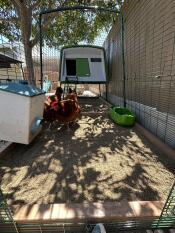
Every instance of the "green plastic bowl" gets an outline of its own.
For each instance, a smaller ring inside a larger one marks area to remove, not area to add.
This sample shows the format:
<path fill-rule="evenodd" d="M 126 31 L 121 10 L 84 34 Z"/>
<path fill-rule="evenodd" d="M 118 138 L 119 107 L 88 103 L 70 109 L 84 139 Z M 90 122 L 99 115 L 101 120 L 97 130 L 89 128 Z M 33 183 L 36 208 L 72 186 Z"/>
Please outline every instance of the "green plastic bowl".
<path fill-rule="evenodd" d="M 111 107 L 109 110 L 109 115 L 112 120 L 116 123 L 122 126 L 133 126 L 135 122 L 135 116 L 131 111 L 126 108 L 116 107 Z"/>

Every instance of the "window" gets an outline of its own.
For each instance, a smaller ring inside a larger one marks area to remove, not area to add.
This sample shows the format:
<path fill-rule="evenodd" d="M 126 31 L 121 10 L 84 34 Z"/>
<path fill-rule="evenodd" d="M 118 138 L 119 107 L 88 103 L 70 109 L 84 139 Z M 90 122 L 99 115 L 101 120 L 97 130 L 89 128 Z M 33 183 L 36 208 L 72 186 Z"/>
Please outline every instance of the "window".
<path fill-rule="evenodd" d="M 100 58 L 91 58 L 91 62 L 102 62 L 102 59 Z"/>

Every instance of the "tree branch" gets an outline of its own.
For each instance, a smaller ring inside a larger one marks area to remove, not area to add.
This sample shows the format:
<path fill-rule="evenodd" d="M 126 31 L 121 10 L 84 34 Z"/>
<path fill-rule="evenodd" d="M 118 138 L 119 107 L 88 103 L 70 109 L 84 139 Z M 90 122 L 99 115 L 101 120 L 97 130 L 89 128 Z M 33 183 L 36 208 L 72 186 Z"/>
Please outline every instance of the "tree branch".
<path fill-rule="evenodd" d="M 19 0 L 11 0 L 12 4 L 14 4 L 14 6 L 19 7 L 21 7 L 21 1 Z"/>
<path fill-rule="evenodd" d="M 33 10 L 38 7 L 40 6 L 38 5 L 42 4 L 38 1 L 36 2 L 31 5 L 31 9 Z"/>
<path fill-rule="evenodd" d="M 18 0 L 11 0 L 12 4 L 13 4 L 16 11 L 18 15 L 19 19 L 20 19 L 21 16 L 20 11 L 21 6 Z"/>

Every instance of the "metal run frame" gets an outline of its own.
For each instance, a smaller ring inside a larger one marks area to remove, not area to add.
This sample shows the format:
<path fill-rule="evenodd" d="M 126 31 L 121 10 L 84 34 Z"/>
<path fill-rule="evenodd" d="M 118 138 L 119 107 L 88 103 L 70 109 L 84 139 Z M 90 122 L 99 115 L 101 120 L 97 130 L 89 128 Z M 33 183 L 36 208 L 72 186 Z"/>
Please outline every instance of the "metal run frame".
<path fill-rule="evenodd" d="M 157 224 L 156 228 L 163 228 L 168 227 L 170 228 L 175 227 L 175 180 L 174 182 L 168 196 L 165 204 L 158 221 Z"/>
<path fill-rule="evenodd" d="M 113 222 L 106 224 L 107 229 L 110 231 L 107 232 L 115 232 L 116 229 L 141 229 L 145 228 L 146 229 L 150 228 L 154 229 L 161 228 L 166 228 L 175 227 L 175 184 L 174 182 L 172 189 L 170 190 L 169 195 L 159 218 L 155 219 L 152 223 L 145 219 L 145 221 L 133 221 Z M 51 10 L 47 10 L 40 12 L 39 18 L 40 38 L 40 63 L 41 87 L 42 89 L 43 81 L 43 54 L 42 47 L 43 41 L 42 18 L 43 15 L 48 14 L 55 12 L 60 12 L 72 10 L 81 10 L 104 11 L 116 13 L 120 13 L 121 18 L 122 34 L 122 57 L 123 63 L 122 61 L 123 69 L 123 88 L 124 106 L 126 105 L 125 86 L 125 65 L 124 42 L 124 19 L 122 13 L 116 10 L 110 9 L 101 8 L 93 6 L 75 6 L 73 7 L 62 7 L 55 9 Z M 15 229 L 17 233 L 18 231 L 16 227 L 16 223 L 13 220 L 11 213 L 3 197 L 2 192 L 1 195 L 1 201 L 0 199 L 1 205 L 1 214 L 3 211 L 5 218 L 1 220 L 2 222 L 1 224 L 9 222 Z M 39 224 L 39 228 L 42 233 L 41 227 L 42 228 L 53 227 L 57 227 L 56 224 L 45 225 L 43 224 Z M 24 227 L 24 229 L 26 229 L 30 228 L 29 224 L 28 225 L 18 226 L 20 228 Z M 31 227 L 35 226 L 35 224 L 31 224 Z M 93 227 L 93 224 L 88 224 L 92 227 Z M 106 95 L 107 93 L 107 87 L 106 89 Z"/>
<path fill-rule="evenodd" d="M 93 223 L 88 221 L 86 223 L 80 222 L 75 223 L 71 222 L 67 223 L 54 222 L 42 223 L 44 222 L 30 223 L 15 223 L 10 209 L 9 208 L 3 195 L 0 189 L 0 216 L 1 214 L 0 223 L 0 231 L 3 230 L 2 232 L 17 232 L 15 233 L 24 232 L 38 232 L 38 229 L 40 233 L 48 231 L 53 232 L 74 232 L 69 230 L 71 229 L 77 232 L 91 233 L 95 225 L 94 221 Z M 128 232 L 131 230 L 138 230 L 142 229 L 146 230 L 150 229 L 154 230 L 155 229 L 175 228 L 175 181 L 170 191 L 162 211 L 161 215 L 155 219 L 151 220 L 150 219 L 140 220 L 114 221 L 103 223 L 105 226 L 106 232 L 110 233 L 116 233 L 123 230 L 128 230 Z"/>
<path fill-rule="evenodd" d="M 0 231 L 1 233 L 1 229 L 5 229 L 6 228 L 10 229 L 14 232 L 19 233 L 16 223 L 13 219 L 12 213 L 5 199 L 1 190 L 0 188 Z"/>
<path fill-rule="evenodd" d="M 94 11 L 109 12 L 118 14 L 122 13 L 116 9 L 105 8 L 94 6 L 86 6 L 78 5 L 80 6 L 65 7 L 61 7 L 54 9 L 41 11 L 39 15 L 39 28 L 40 46 L 40 74 L 41 90 L 43 87 L 43 53 L 42 49 L 43 41 L 43 37 L 42 20 L 42 16 L 48 14 L 56 12 L 62 12 L 72 10 L 87 10 Z M 106 99 L 107 97 L 107 83 L 106 85 Z M 123 57 L 123 62 L 124 60 L 124 55 Z M 124 90 L 125 92 L 125 87 Z M 123 47 L 124 49 L 124 46 Z M 125 97 L 125 94 L 124 95 Z"/>

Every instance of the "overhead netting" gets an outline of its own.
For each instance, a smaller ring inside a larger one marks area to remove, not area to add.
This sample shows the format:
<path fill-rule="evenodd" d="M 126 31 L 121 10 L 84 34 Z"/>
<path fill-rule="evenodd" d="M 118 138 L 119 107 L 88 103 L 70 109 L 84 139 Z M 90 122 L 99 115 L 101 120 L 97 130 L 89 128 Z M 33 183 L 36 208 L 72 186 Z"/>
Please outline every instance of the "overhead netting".
<path fill-rule="evenodd" d="M 113 24 L 118 16 L 116 5 L 114 3 L 109 3 L 109 5 L 113 11 L 101 10 L 96 7 L 93 9 L 86 9 L 68 10 L 44 14 L 42 16 L 42 55 L 43 79 L 51 81 L 48 91 L 54 90 L 59 84 L 59 73 L 60 51 L 63 46 L 76 45 L 92 45 L 103 46 L 105 40 Z M 0 59 L 1 63 L 0 68 L 0 82 L 4 81 L 24 79 L 27 80 L 30 78 L 31 67 L 28 67 L 27 60 L 30 60 L 29 53 L 26 53 L 26 49 L 22 41 L 20 26 L 12 21 L 18 19 L 18 15 L 14 6 L 8 13 L 1 5 L 0 10 L 0 20 L 6 23 L 5 27 L 1 23 L 0 48 Z M 36 81 L 36 85 L 40 87 L 42 83 L 40 69 L 40 51 L 39 36 L 38 38 L 38 42 L 32 49 L 32 54 L 34 78 Z M 39 24 L 35 22 L 36 26 L 32 27 L 34 31 L 39 29 Z M 39 12 L 37 12 L 37 16 L 34 16 L 39 23 Z M 103 6 L 107 3 L 101 2 L 98 3 Z M 71 3 L 73 7 L 76 4 Z"/>
<path fill-rule="evenodd" d="M 113 24 L 118 16 L 117 12 L 111 12 L 103 10 L 93 9 L 95 10 L 85 9 L 76 9 L 72 10 L 65 10 L 60 12 L 47 13 L 42 15 L 42 60 L 43 76 L 43 80 L 48 82 L 49 87 L 48 91 L 55 90 L 59 83 L 59 72 L 60 54 L 60 50 L 65 46 L 88 45 L 103 46 L 106 38 Z M 38 84 L 41 76 L 36 76 Z M 38 55 L 33 59 L 38 61 Z M 88 90 L 88 85 L 80 85 L 86 87 Z"/>

